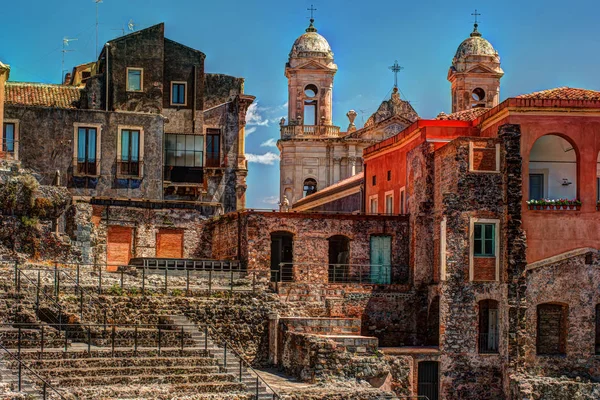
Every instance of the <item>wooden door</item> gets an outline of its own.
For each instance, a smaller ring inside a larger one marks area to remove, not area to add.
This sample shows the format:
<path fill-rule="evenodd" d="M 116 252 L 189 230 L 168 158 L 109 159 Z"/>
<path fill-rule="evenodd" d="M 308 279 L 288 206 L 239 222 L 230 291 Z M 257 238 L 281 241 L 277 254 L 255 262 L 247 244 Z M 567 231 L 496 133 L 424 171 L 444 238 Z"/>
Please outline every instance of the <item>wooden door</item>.
<path fill-rule="evenodd" d="M 391 284 L 391 236 L 382 235 L 380 236 L 371 236 L 370 241 L 370 249 L 371 253 L 370 257 L 371 271 L 371 282 L 377 284 Z"/>
<path fill-rule="evenodd" d="M 156 236 L 156 258 L 183 258 L 183 244 L 184 234 L 182 230 L 174 229 L 160 229 Z"/>
<path fill-rule="evenodd" d="M 128 264 L 131 258 L 132 236 L 133 228 L 120 226 L 109 226 L 107 234 L 107 271 L 116 271 L 119 266 L 129 265 Z"/>
<path fill-rule="evenodd" d="M 431 400 L 439 400 L 439 366 L 438 362 L 432 361 L 424 361 L 418 363 L 418 396 L 423 396 Z"/>

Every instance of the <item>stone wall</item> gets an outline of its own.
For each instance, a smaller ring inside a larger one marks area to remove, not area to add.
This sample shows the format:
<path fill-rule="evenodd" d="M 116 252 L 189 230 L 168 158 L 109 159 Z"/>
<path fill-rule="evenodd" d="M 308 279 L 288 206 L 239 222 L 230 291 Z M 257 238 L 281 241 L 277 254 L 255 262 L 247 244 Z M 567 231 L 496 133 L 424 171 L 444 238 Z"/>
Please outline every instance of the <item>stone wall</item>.
<path fill-rule="evenodd" d="M 515 374 L 510 376 L 510 400 L 563 400 L 567 399 L 590 400 L 600 398 L 600 383 L 578 379 L 571 379 L 564 377 L 557 378 L 547 377 L 531 376 L 520 374 Z"/>

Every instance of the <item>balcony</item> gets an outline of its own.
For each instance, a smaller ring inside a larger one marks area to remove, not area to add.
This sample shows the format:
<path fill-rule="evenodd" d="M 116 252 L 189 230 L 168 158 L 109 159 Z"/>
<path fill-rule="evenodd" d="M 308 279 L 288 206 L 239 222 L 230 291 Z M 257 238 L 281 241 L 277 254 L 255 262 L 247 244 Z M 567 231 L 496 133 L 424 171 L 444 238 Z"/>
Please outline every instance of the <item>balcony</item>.
<path fill-rule="evenodd" d="M 79 177 L 83 177 L 87 176 L 94 177 L 98 176 L 100 173 L 100 159 L 93 160 L 74 158 L 73 161 L 73 176 Z"/>
<path fill-rule="evenodd" d="M 143 175 L 143 161 L 119 160 L 117 162 L 117 175 L 116 173 L 118 179 L 140 179 Z"/>
<path fill-rule="evenodd" d="M 340 137 L 340 127 L 329 125 L 289 125 L 285 126 L 281 126 L 281 139 L 298 138 L 335 138 Z"/>

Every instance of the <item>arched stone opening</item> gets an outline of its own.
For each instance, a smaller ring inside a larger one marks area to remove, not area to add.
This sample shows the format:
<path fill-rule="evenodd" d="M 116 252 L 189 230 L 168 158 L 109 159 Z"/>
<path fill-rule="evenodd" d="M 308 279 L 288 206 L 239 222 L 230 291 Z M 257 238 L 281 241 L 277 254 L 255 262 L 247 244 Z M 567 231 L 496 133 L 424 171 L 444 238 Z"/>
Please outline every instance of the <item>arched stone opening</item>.
<path fill-rule="evenodd" d="M 312 194 L 317 192 L 317 182 L 315 179 L 311 178 L 306 178 L 303 184 L 303 197 L 305 197 Z"/>

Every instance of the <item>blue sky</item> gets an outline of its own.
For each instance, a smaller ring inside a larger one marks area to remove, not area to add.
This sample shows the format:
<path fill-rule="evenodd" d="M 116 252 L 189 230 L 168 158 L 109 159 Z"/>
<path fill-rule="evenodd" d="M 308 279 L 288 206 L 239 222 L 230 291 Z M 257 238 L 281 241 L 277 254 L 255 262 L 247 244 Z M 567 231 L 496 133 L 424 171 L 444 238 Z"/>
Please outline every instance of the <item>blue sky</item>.
<path fill-rule="evenodd" d="M 300 1 L 278 0 L 248 1 L 164 0 L 105 0 L 100 6 L 100 45 L 122 33 L 131 19 L 139 30 L 163 21 L 166 25 L 166 37 L 207 53 L 206 70 L 246 77 L 246 93 L 258 96 L 248 124 L 247 151 L 250 157 L 247 207 L 272 208 L 278 194 L 279 179 L 277 149 L 271 145 L 278 136 L 278 119 L 286 114 L 287 88 L 284 67 L 291 46 L 308 24 L 308 7 L 313 3 L 317 9 L 315 25 L 332 47 L 338 67 L 334 88 L 334 123 L 345 128 L 348 122 L 345 114 L 350 108 L 359 111 L 357 122 L 359 127 L 388 95 L 393 84 L 393 76 L 387 68 L 396 58 L 404 69 L 399 75 L 399 84 L 403 97 L 411 102 L 421 117 L 430 118 L 450 109 L 450 87 L 446 79 L 448 67 L 456 49 L 472 30 L 472 12 L 476 7 L 480 13 L 480 31 L 499 52 L 505 74 L 501 86 L 501 99 L 520 94 L 560 86 L 571 86 L 600 90 L 600 37 L 596 29 L 600 3 L 596 0 L 506 0 L 497 2 L 428 0 L 418 2 L 398 1 L 316 0 Z M 61 50 L 63 37 L 78 38 L 68 46 L 73 51 L 65 54 L 66 67 L 93 60 L 95 55 L 95 5 L 93 0 L 31 0 L 26 3 L 16 1 L 3 3 L 2 39 L 0 60 L 11 65 L 11 80 L 58 83 L 61 73 Z"/>

